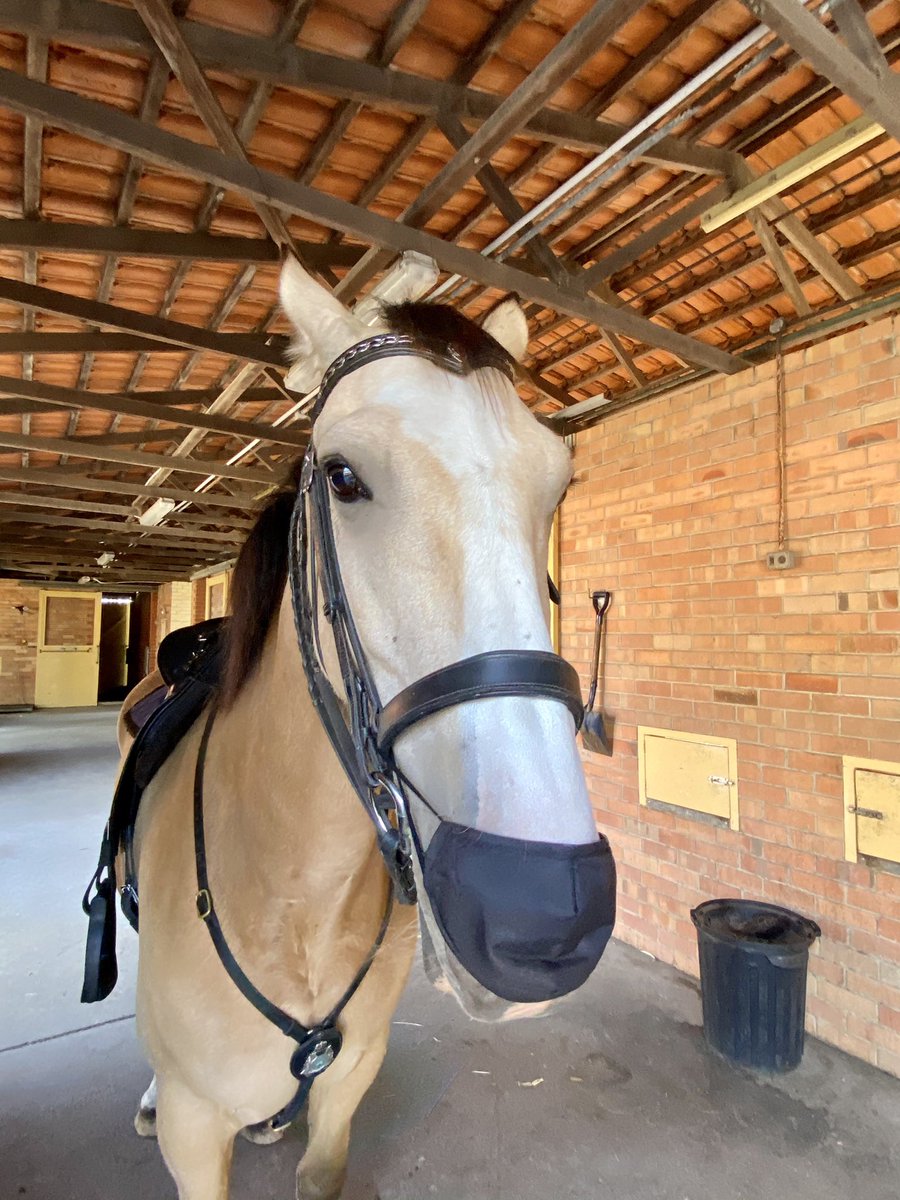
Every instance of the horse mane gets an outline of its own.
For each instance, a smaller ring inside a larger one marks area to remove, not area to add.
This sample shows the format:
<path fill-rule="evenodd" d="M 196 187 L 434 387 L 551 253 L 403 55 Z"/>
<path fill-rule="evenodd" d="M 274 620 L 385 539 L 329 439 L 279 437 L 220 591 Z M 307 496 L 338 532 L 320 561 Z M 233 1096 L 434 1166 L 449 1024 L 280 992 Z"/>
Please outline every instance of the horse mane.
<path fill-rule="evenodd" d="M 218 704 L 225 710 L 232 705 L 260 660 L 268 632 L 277 612 L 286 583 L 290 520 L 296 497 L 302 459 L 291 463 L 286 478 L 261 511 L 239 554 L 231 582 L 231 615 L 227 623 L 225 657 Z M 422 302 L 405 302 L 383 307 L 383 317 L 391 332 L 410 336 L 423 349 L 433 349 L 437 345 L 456 352 L 467 373 L 488 366 L 502 365 L 506 352 L 493 337 L 451 306 Z"/>
<path fill-rule="evenodd" d="M 240 552 L 231 581 L 231 613 L 226 626 L 225 656 L 218 702 L 223 710 L 231 706 L 260 659 L 269 629 L 277 611 L 286 583 L 290 523 L 299 483 L 302 459 L 291 463 L 286 479 L 261 511 Z"/>

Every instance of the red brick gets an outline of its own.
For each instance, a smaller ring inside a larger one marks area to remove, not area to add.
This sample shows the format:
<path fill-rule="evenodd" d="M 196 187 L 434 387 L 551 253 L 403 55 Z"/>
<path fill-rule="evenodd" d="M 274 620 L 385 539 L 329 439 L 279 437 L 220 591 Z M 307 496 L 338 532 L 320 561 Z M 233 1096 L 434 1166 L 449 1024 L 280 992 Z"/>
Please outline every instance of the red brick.
<path fill-rule="evenodd" d="M 791 446 L 788 497 L 789 541 L 799 555 L 797 566 L 784 574 L 765 570 L 764 551 L 774 546 L 774 424 L 760 402 L 771 397 L 771 363 L 738 380 L 720 380 L 612 416 L 577 438 L 578 500 L 569 529 L 563 520 L 563 647 L 586 679 L 592 630 L 583 595 L 600 579 L 615 593 L 606 648 L 605 705 L 617 717 L 615 760 L 587 766 L 599 820 L 614 833 L 622 883 L 622 937 L 696 974 L 696 947 L 686 910 L 699 898 L 719 890 L 767 898 L 818 916 L 825 934 L 814 950 L 811 1022 L 822 1037 L 892 1069 L 900 1069 L 900 1031 L 876 1018 L 878 1005 L 899 1012 L 900 950 L 896 930 L 900 877 L 843 860 L 842 754 L 895 758 L 900 740 L 897 601 L 900 546 L 897 506 L 900 459 L 895 392 L 900 364 L 881 344 L 894 335 L 891 322 L 882 322 L 788 357 Z M 635 728 L 641 724 L 736 738 L 741 796 L 741 833 L 683 816 L 638 807 Z M 737 705 L 737 693 L 756 691 L 759 705 Z"/>

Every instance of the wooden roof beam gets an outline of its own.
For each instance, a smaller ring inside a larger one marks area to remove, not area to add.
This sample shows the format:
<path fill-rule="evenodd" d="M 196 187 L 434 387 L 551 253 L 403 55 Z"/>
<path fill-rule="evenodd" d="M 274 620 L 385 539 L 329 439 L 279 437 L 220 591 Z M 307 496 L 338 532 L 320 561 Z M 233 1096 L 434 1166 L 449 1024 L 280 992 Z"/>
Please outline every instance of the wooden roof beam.
<path fill-rule="evenodd" d="M 0 332 L 0 355 L 27 353 L 41 354 L 124 353 L 184 354 L 185 348 L 180 344 L 156 342 L 144 336 L 112 330 L 86 330 L 75 332 L 39 331 L 33 332 Z M 247 338 L 255 336 L 238 333 L 216 333 L 218 352 L 230 358 L 242 357 L 247 348 Z M 262 397 L 260 388 L 253 389 L 258 399 L 277 400 L 280 394 L 271 386 Z M 273 335 L 269 340 L 273 348 L 286 351 L 287 339 Z M 190 394 L 177 389 L 168 389 L 168 396 L 185 396 L 184 403 L 199 402 L 190 400 Z M 214 390 L 204 389 L 207 402 L 217 394 Z M 133 395 L 152 396 L 162 393 L 134 391 Z M 192 389 L 198 396 L 200 391 Z"/>
<path fill-rule="evenodd" d="M 861 58 L 826 29 L 817 15 L 805 8 L 800 0 L 743 0 L 747 7 L 783 41 L 809 62 L 818 73 L 837 86 L 871 118 L 881 124 L 895 139 L 900 140 L 900 78 L 880 65 L 885 60 L 879 48 L 877 63 Z M 844 19 L 847 25 L 846 9 Z"/>
<path fill-rule="evenodd" d="M 336 109 L 328 126 L 312 146 L 308 157 L 296 178 L 302 183 L 312 183 L 353 121 L 364 108 L 363 103 L 345 100 Z M 392 16 L 387 29 L 368 55 L 366 61 L 380 67 L 387 67 L 421 17 L 431 0 L 401 0 Z"/>
<path fill-rule="evenodd" d="M 525 212 L 490 161 L 476 168 L 476 177 L 496 208 L 511 224 L 521 219 Z M 554 281 L 561 281 L 568 277 L 568 270 L 556 257 L 542 236 L 537 235 L 527 244 L 524 251 L 525 257 L 530 260 L 536 272 Z M 442 114 L 437 121 L 439 128 L 455 151 L 461 150 L 469 140 L 470 134 L 456 117 L 451 114 Z"/>
<path fill-rule="evenodd" d="M 152 59 L 145 84 L 139 115 L 142 121 L 153 123 L 158 122 L 161 103 L 169 80 L 169 71 L 164 59 L 157 55 Z M 123 173 L 115 219 L 116 226 L 127 226 L 131 218 L 138 187 L 143 170 L 143 163 L 137 156 L 129 155 Z M 109 302 L 118 267 L 116 255 L 110 253 L 106 259 L 95 299 L 101 302 Z M 77 387 L 83 389 L 88 387 L 94 360 L 93 352 L 88 352 L 83 357 L 77 380 Z M 78 417 L 77 411 L 72 413 L 67 430 L 68 435 L 75 433 Z M 179 8 L 185 7 L 185 0 L 178 0 Z"/>
<path fill-rule="evenodd" d="M 30 491 L 13 491 L 6 489 L 0 489 L 0 504 L 27 508 L 32 507 L 56 510 L 82 512 L 101 515 L 121 516 L 131 520 L 139 514 L 133 506 L 112 504 L 75 498 L 65 499 L 61 497 L 34 493 Z M 219 525 L 237 529 L 246 529 L 253 525 L 251 521 L 245 519 L 230 517 L 227 521 L 223 519 Z M 210 518 L 203 518 L 194 514 L 193 523 L 215 524 Z M 178 520 L 190 524 L 189 514 L 178 513 Z"/>
<path fill-rule="evenodd" d="M 575 72 L 610 40 L 619 27 L 644 6 L 645 0 L 596 0 L 592 7 L 526 77 L 440 170 L 403 214 L 403 223 L 422 227 L 476 173 L 479 166 L 489 163 L 492 155 L 532 117 Z M 352 295 L 390 262 L 393 252 L 374 248 L 342 279 L 336 293 L 342 296 Z"/>
<path fill-rule="evenodd" d="M 222 150 L 230 156 L 248 163 L 243 145 L 195 57 L 184 39 L 179 23 L 165 0 L 131 0 L 134 6 L 172 70 L 185 89 L 201 119 L 213 135 Z M 264 201 L 254 200 L 254 207 L 267 232 L 276 244 L 289 246 L 299 255 L 283 215 Z"/>
<path fill-rule="evenodd" d="M 264 197 L 276 206 L 399 252 L 411 248 L 433 257 L 445 270 L 539 301 L 552 310 L 568 313 L 729 375 L 745 368 L 743 361 L 707 343 L 686 339 L 667 327 L 647 321 L 634 312 L 583 297 L 574 289 L 555 285 L 498 262 L 294 182 L 272 172 L 224 156 L 220 152 L 156 128 L 148 128 L 134 118 L 102 104 L 25 79 L 17 73 L 0 68 L 0 102 L 20 112 L 35 111 L 54 124 L 129 152 L 139 152 L 147 159 L 237 189 L 254 198 Z M 164 322 L 166 337 L 158 327 L 159 318 L 140 317 L 139 333 L 151 328 L 164 340 L 173 340 L 172 325 L 191 332 L 192 338 L 203 332 L 175 322 Z M 3 286 L 8 291 L 25 286 L 7 281 Z M 100 304 L 100 308 L 120 314 L 127 311 Z M 260 361 L 260 354 L 248 355 L 252 362 Z M 91 302 L 77 301 L 80 311 Z M 206 335 L 214 345 L 216 335 Z"/>
<path fill-rule="evenodd" d="M 267 425 L 202 412 L 194 413 L 177 410 L 168 411 L 164 405 L 145 402 L 138 398 L 89 392 L 0 375 L 0 393 L 14 396 L 18 395 L 38 401 L 78 409 L 90 409 L 145 418 L 187 428 L 207 430 L 227 435 L 278 443 L 305 449 L 309 436 L 292 429 L 282 429 Z"/>
<path fill-rule="evenodd" d="M 810 305 L 801 289 L 800 284 L 778 242 L 774 231 L 760 211 L 750 211 L 747 217 L 763 249 L 778 277 L 797 314 L 802 316 L 807 315 L 812 311 Z"/>
<path fill-rule="evenodd" d="M 186 19 L 179 27 L 185 43 L 202 67 L 217 67 L 241 76 L 283 87 L 359 101 L 364 104 L 433 117 L 450 110 L 463 120 L 487 121 L 506 101 L 479 90 L 280 43 L 278 36 L 267 38 L 253 37 Z M 3 29 L 24 33 L 40 33 L 48 37 L 148 57 L 156 53 L 156 44 L 136 12 L 94 0 L 3 0 Z M 623 127 L 555 109 L 541 108 L 526 121 L 521 131 L 538 139 L 580 150 L 596 151 L 611 145 L 624 133 Z M 661 140 L 647 151 L 648 161 L 715 174 L 727 174 L 731 157 L 730 153 L 672 136 Z M 613 16 L 612 31 L 624 20 L 625 6 L 635 7 L 634 0 L 601 0 Z"/>
<path fill-rule="evenodd" d="M 890 70 L 878 41 L 867 21 L 865 14 L 857 0 L 831 0 L 829 10 L 838 27 L 839 32 L 854 55 L 861 61 L 867 63 L 878 75 Z"/>
<path fill-rule="evenodd" d="M 466 56 L 449 79 L 452 84 L 465 85 L 472 79 L 533 5 L 535 0 L 510 0 L 500 12 L 495 21 L 489 26 L 480 42 Z M 402 165 L 432 129 L 435 123 L 435 114 L 428 116 L 419 116 L 410 126 L 398 145 L 388 156 L 377 173 L 361 191 L 356 201 L 360 207 L 368 207 L 388 182 L 392 180 Z M 447 240 L 458 240 L 452 236 Z"/>
<path fill-rule="evenodd" d="M 254 511 L 262 505 L 253 492 L 234 495 L 225 495 L 209 492 L 198 493 L 172 486 L 149 487 L 141 481 L 103 480 L 80 474 L 66 474 L 51 470 L 28 468 L 0 468 L 0 481 L 38 485 L 96 493 L 137 497 L 142 496 L 171 499 L 180 502 L 202 502 L 203 506 L 223 507 L 230 509 Z M 73 500 L 73 506 L 78 502 Z"/>
<path fill-rule="evenodd" d="M 6 249 L 30 249 L 77 254 L 108 254 L 116 256 L 264 264 L 279 262 L 279 250 L 270 239 L 216 235 L 203 232 L 184 233 L 119 225 L 107 226 L 69 223 L 35 219 L 0 219 L 0 244 Z M 304 260 L 315 267 L 348 267 L 354 265 L 364 251 L 358 246 L 303 241 L 296 244 Z"/>
<path fill-rule="evenodd" d="M 124 538 L 131 541 L 148 537 L 163 544 L 167 541 L 179 544 L 184 539 L 190 539 L 192 547 L 201 547 L 207 550 L 214 549 L 221 543 L 239 547 L 241 540 L 241 535 L 179 528 L 167 525 L 145 526 L 135 523 L 128 525 L 116 522 L 90 518 L 58 517 L 45 514 L 35 514 L 20 512 L 8 514 L 0 509 L 0 522 L 8 536 L 8 526 L 19 524 L 37 524 L 43 526 L 95 531 Z"/>
<path fill-rule="evenodd" d="M 0 430 L 0 447 L 93 459 L 104 462 L 111 462 L 144 467 L 151 469 L 161 468 L 206 476 L 210 475 L 270 486 L 278 480 L 271 472 L 226 465 L 212 460 L 201 460 L 170 455 L 159 455 L 133 450 L 121 450 L 108 447 L 86 446 L 71 438 L 47 438 L 13 434 Z"/>
<path fill-rule="evenodd" d="M 241 149 L 241 158 L 245 157 L 243 150 L 253 136 L 272 92 L 271 84 L 260 80 L 253 88 L 234 126 L 233 135 Z M 287 45 L 295 41 L 313 0 L 289 0 L 274 39 L 277 43 Z M 207 187 L 195 218 L 195 233 L 207 233 L 226 193 L 223 187 L 213 184 Z M 159 316 L 168 316 L 192 265 L 191 260 L 182 260 L 168 285 L 159 310 Z M 253 278 L 242 273 L 234 283 L 219 306 L 219 310 L 236 300 Z M 135 361 L 129 381 L 129 388 L 136 387 L 148 362 L 148 355 L 145 351 Z M 332 280 L 333 275 L 329 266 L 316 264 L 315 260 L 305 257 L 299 243 L 293 242 L 296 252 L 312 269 L 318 269 L 325 279 Z M 186 379 L 195 364 L 195 358 L 191 357 L 179 373 L 180 380 Z M 174 34 L 176 44 L 181 45 L 181 24 Z M 212 107 L 217 110 L 221 107 L 213 95 Z M 204 85 L 204 94 L 208 95 L 210 89 Z M 173 16 L 182 17 L 183 13 L 174 12 Z M 190 51 L 185 51 L 185 57 L 190 57 Z M 285 229 L 288 241 L 290 236 Z"/>
<path fill-rule="evenodd" d="M 149 339 L 189 349 L 240 357 L 262 365 L 285 367 L 281 338 L 277 345 L 253 335 L 234 335 L 223 345 L 219 340 L 222 335 L 205 329 L 101 302 L 6 278 L 0 278 L 0 299 L 27 308 L 74 318 L 93 325 L 104 326 L 138 334 Z"/>
<path fill-rule="evenodd" d="M 22 209 L 24 218 L 32 218 L 38 215 L 40 206 L 43 147 L 43 122 L 35 116 L 26 116 L 24 128 L 23 147 Z M 26 70 L 29 77 L 46 83 L 48 59 L 48 40 L 38 34 L 27 38 L 26 55 Z M 26 284 L 33 284 L 37 282 L 38 255 L 33 251 L 25 253 L 23 277 Z M 27 380 L 34 377 L 34 355 L 25 353 L 22 363 L 22 374 Z M 23 331 L 27 333 L 34 330 L 34 311 L 27 310 L 23 319 Z M 31 422 L 29 414 L 23 414 L 21 424 L 22 434 L 30 434 Z M 28 455 L 26 451 L 22 456 L 23 465 L 28 465 Z"/>

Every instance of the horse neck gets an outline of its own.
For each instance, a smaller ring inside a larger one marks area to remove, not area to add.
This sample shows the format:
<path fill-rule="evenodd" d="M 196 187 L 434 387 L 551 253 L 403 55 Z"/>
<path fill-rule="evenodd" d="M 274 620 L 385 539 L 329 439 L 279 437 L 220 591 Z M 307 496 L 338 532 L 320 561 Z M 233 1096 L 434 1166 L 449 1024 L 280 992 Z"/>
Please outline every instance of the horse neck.
<path fill-rule="evenodd" d="M 206 777 L 208 837 L 220 843 L 210 849 L 228 860 L 229 886 L 257 888 L 290 904 L 301 900 L 304 911 L 317 908 L 317 897 L 326 898 L 329 911 L 340 910 L 342 893 L 349 897 L 365 879 L 375 884 L 364 888 L 377 903 L 384 889 L 377 883 L 382 870 L 371 825 L 345 777 L 311 701 L 296 640 L 289 597 L 285 595 L 260 660 L 230 708 L 217 717 L 209 752 Z"/>

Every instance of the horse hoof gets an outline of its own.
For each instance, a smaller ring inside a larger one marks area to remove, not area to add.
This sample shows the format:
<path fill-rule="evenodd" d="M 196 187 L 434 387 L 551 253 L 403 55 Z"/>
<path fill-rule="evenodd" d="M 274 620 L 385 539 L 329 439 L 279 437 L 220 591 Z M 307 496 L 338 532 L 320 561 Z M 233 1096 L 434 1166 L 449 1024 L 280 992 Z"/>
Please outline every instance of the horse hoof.
<path fill-rule="evenodd" d="M 266 1120 L 257 1124 L 245 1127 L 240 1131 L 242 1136 L 248 1141 L 257 1145 L 270 1145 L 280 1141 L 287 1129 L 273 1129 Z"/>
<path fill-rule="evenodd" d="M 156 1109 L 146 1109 L 140 1108 L 137 1113 L 134 1119 L 134 1128 L 139 1136 L 147 1138 L 154 1138 L 157 1136 L 156 1117 Z"/>

